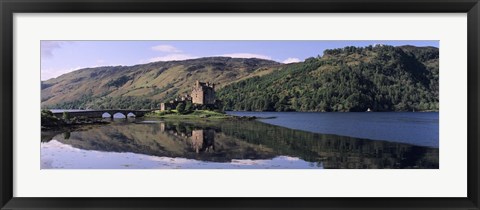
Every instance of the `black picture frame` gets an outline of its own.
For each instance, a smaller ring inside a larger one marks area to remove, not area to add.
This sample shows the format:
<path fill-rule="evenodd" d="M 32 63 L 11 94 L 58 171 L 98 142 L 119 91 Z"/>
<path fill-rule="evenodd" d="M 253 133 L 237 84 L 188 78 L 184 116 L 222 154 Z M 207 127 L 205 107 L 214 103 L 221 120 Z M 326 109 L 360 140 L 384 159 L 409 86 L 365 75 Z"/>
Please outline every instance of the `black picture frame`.
<path fill-rule="evenodd" d="M 69 208 L 82 209 L 375 209 L 479 209 L 479 157 L 480 149 L 478 141 L 479 133 L 479 62 L 480 58 L 479 35 L 479 22 L 480 5 L 478 0 L 339 0 L 335 1 L 327 0 L 232 0 L 228 1 L 220 0 L 83 0 L 0 0 L 1 16 L 1 46 L 0 117 L 1 121 L 0 130 L 1 139 L 0 150 L 1 163 L 0 168 L 0 203 L 1 209 L 65 209 Z M 223 13 L 256 13 L 260 12 L 273 13 L 285 12 L 292 13 L 468 13 L 468 142 L 468 196 L 464 198 L 307 198 L 23 198 L 13 197 L 13 125 L 13 112 L 15 108 L 13 101 L 13 19 L 14 13 L 88 13 L 200 13 L 204 12 Z"/>

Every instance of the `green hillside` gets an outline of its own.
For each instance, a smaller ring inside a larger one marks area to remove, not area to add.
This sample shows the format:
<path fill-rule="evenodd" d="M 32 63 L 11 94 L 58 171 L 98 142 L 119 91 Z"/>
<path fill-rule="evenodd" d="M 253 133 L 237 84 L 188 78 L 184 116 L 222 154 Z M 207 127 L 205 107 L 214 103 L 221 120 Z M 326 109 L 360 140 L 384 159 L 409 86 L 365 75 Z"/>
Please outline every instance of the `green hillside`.
<path fill-rule="evenodd" d="M 263 111 L 338 111 L 342 112 L 353 111 L 365 111 L 369 108 L 375 111 L 435 111 L 439 109 L 439 48 L 406 46 L 397 47 L 389 46 L 369 46 L 367 47 L 348 47 L 341 49 L 326 50 L 322 57 L 308 58 L 304 62 L 280 66 L 278 70 L 266 75 L 249 78 L 227 86 L 220 90 L 217 95 L 224 102 L 226 110 Z"/>
<path fill-rule="evenodd" d="M 133 109 L 148 109 L 158 107 L 159 103 L 173 99 L 178 95 L 188 94 L 196 80 L 214 82 L 220 88 L 233 82 L 251 77 L 264 75 L 272 72 L 279 63 L 272 61 L 252 58 L 248 59 L 221 57 L 211 57 L 180 61 L 157 62 L 132 66 L 113 66 L 83 69 L 68 73 L 53 79 L 42 81 L 41 104 L 42 108 L 85 109 L 106 109 L 110 108 Z"/>
<path fill-rule="evenodd" d="M 42 82 L 42 108 L 87 109 L 143 109 L 158 108 L 158 104 L 172 99 L 179 95 L 189 94 L 196 80 L 216 83 L 217 97 L 222 100 L 226 110 L 265 111 L 338 111 L 342 112 L 353 111 L 365 111 L 369 108 L 374 111 L 439 111 L 439 49 L 432 47 L 399 46 L 380 46 L 349 47 L 327 50 L 321 56 L 308 58 L 303 62 L 289 64 L 281 64 L 270 60 L 220 57 L 213 57 L 179 61 L 157 62 L 132 66 L 114 66 L 82 69 Z"/>

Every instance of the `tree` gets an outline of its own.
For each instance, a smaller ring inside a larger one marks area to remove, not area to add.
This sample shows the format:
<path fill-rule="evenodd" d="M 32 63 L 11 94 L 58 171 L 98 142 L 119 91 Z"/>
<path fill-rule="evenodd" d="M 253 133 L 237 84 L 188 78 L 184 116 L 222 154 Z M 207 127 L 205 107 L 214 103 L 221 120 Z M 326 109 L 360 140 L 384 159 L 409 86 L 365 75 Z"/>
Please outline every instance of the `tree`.
<path fill-rule="evenodd" d="M 193 111 L 193 106 L 192 102 L 188 101 L 185 106 L 185 112 L 188 113 L 192 111 Z"/>
<path fill-rule="evenodd" d="M 68 112 L 64 111 L 63 114 L 62 118 L 65 120 L 69 120 L 70 118 L 70 116 Z"/>
<path fill-rule="evenodd" d="M 64 132 L 63 135 L 64 139 L 67 140 L 70 138 L 71 134 L 68 130 L 67 132 Z"/>
<path fill-rule="evenodd" d="M 281 71 L 277 71 L 261 76 L 249 78 L 226 86 L 217 92 L 218 98 L 223 101 L 228 109 L 242 111 L 254 110 L 269 111 L 337 111 L 363 112 L 369 108 L 380 111 L 434 110 L 438 110 L 438 48 L 432 48 L 424 49 L 420 48 L 406 49 L 402 47 L 382 46 L 370 47 L 347 47 L 343 49 L 327 50 L 322 57 L 310 58 L 304 62 L 293 64 L 283 67 Z M 428 56 L 422 57 L 422 51 L 428 52 Z"/>
<path fill-rule="evenodd" d="M 176 109 L 180 114 L 184 114 L 185 112 L 185 104 L 184 103 L 180 103 L 176 106 Z"/>

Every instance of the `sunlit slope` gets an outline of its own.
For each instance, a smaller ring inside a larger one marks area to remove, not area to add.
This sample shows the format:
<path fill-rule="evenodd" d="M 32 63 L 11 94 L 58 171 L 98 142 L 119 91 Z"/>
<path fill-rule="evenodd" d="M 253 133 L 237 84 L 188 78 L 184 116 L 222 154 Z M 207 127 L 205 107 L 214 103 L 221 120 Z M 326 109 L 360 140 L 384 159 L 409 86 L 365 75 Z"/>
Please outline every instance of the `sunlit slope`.
<path fill-rule="evenodd" d="M 275 70 L 279 63 L 272 61 L 252 58 L 250 59 L 219 57 L 204 58 L 180 61 L 157 62 L 132 66 L 121 66 L 90 68 L 83 69 L 68 73 L 56 78 L 42 82 L 42 108 L 90 108 L 94 109 L 105 108 L 151 108 L 158 105 L 158 103 L 172 99 L 177 96 L 189 93 L 196 80 L 215 82 L 219 89 L 233 82 L 255 76 L 265 75 Z"/>

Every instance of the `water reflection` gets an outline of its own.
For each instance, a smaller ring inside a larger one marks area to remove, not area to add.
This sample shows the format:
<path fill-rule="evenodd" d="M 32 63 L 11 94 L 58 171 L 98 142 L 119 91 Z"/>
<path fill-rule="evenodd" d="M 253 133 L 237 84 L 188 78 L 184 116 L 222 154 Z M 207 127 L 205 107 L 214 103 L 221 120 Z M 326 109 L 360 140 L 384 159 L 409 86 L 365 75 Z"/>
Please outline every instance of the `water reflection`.
<path fill-rule="evenodd" d="M 203 152 L 214 152 L 214 130 L 207 129 L 205 130 L 202 129 L 192 130 L 191 143 L 192 141 L 192 148 L 194 149 L 196 153 Z"/>
<path fill-rule="evenodd" d="M 215 139 L 215 130 L 207 128 L 203 129 L 198 127 L 196 128 L 188 124 L 177 124 L 173 126 L 166 127 L 166 122 L 159 122 L 161 132 L 167 132 L 174 135 L 174 136 L 188 138 L 190 141 L 191 148 L 197 153 L 204 152 L 214 152 L 215 147 L 214 143 Z"/>
<path fill-rule="evenodd" d="M 116 121 L 109 125 L 96 127 L 86 130 L 61 133 L 42 132 L 42 141 L 48 142 L 52 139 L 78 149 L 110 152 L 133 153 L 159 157 L 182 158 L 191 159 L 206 162 L 226 163 L 241 160 L 258 160 L 273 159 L 277 157 L 286 157 L 299 158 L 314 165 L 320 165 L 325 168 L 438 168 L 438 149 L 384 141 L 376 141 L 333 135 L 318 134 L 309 132 L 290 129 L 254 121 L 204 121 L 200 122 L 176 121 L 139 121 L 132 123 L 125 121 Z"/>

